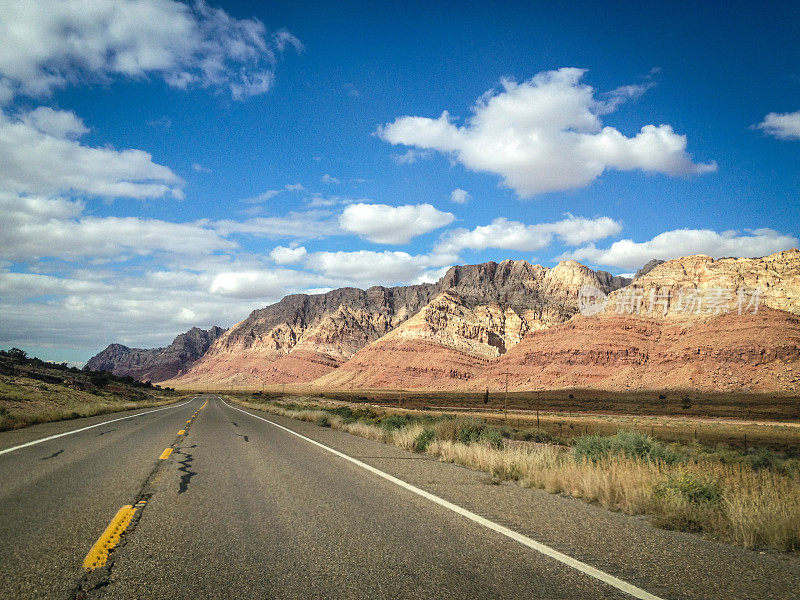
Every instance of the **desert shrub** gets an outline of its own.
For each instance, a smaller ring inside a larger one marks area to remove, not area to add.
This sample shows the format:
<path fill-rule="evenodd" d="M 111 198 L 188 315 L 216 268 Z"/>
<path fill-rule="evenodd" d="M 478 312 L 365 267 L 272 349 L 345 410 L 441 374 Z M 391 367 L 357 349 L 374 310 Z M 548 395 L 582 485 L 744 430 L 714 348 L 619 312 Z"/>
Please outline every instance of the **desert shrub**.
<path fill-rule="evenodd" d="M 434 429 L 430 428 L 426 428 L 419 434 L 415 438 L 413 447 L 414 451 L 419 452 L 425 452 L 428 448 L 431 443 L 436 437 L 436 433 Z"/>
<path fill-rule="evenodd" d="M 323 415 L 323 416 L 316 417 L 318 418 L 313 422 L 318 426 L 323 427 L 331 427 L 331 422 L 328 416 Z"/>
<path fill-rule="evenodd" d="M 611 452 L 611 442 L 609 436 L 589 435 L 585 435 L 576 439 L 573 451 L 573 456 L 578 462 L 586 460 L 593 462 L 597 462 L 608 457 Z"/>
<path fill-rule="evenodd" d="M 587 460 L 596 462 L 612 455 L 619 455 L 651 462 L 662 461 L 670 464 L 678 462 L 682 459 L 675 451 L 658 440 L 634 431 L 622 431 L 613 436 L 588 435 L 577 438 L 572 452 L 577 461 Z"/>
<path fill-rule="evenodd" d="M 390 432 L 395 430 L 405 428 L 413 422 L 407 416 L 392 414 L 380 420 L 380 425 L 385 431 Z"/>
<path fill-rule="evenodd" d="M 722 491 L 716 479 L 712 477 L 705 477 L 684 471 L 676 475 L 668 475 L 666 481 L 657 485 L 655 491 L 657 497 L 675 499 L 692 504 L 718 504 L 722 499 Z"/>
<path fill-rule="evenodd" d="M 499 449 L 504 446 L 504 438 L 500 430 L 490 427 L 486 427 L 480 432 L 479 441 L 493 448 Z"/>

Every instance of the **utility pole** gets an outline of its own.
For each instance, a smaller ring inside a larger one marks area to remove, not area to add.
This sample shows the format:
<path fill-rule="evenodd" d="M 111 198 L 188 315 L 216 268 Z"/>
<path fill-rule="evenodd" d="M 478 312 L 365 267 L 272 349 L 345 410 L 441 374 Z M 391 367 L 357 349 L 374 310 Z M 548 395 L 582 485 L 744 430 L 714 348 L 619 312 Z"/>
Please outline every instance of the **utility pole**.
<path fill-rule="evenodd" d="M 536 412 L 537 426 L 537 430 L 540 430 L 540 419 L 539 415 L 540 407 L 540 393 L 541 392 L 537 391 L 537 403 Z"/>
<path fill-rule="evenodd" d="M 505 375 L 505 387 L 504 408 L 504 422 L 507 422 L 508 397 L 508 385 L 510 372 L 507 370 L 501 373 L 501 374 Z"/>

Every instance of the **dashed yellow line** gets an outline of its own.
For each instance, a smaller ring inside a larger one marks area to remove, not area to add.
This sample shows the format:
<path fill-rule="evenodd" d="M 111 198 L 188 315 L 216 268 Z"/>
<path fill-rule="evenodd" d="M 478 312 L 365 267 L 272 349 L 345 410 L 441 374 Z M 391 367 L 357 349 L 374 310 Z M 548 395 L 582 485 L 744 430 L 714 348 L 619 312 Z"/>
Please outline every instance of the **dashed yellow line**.
<path fill-rule="evenodd" d="M 185 429 L 182 429 L 178 431 L 177 435 L 185 435 Z"/>
<path fill-rule="evenodd" d="M 171 454 L 174 448 L 168 447 L 162 453 L 159 458 L 159 459 L 163 460 L 168 458 Z"/>
<path fill-rule="evenodd" d="M 127 528 L 136 511 L 134 507 L 130 505 L 124 505 L 116 514 L 108 526 L 92 547 L 86 556 L 83 563 L 83 568 L 91 570 L 104 566 L 108 559 L 109 554 L 116 546 L 119 542 L 121 535 Z"/>

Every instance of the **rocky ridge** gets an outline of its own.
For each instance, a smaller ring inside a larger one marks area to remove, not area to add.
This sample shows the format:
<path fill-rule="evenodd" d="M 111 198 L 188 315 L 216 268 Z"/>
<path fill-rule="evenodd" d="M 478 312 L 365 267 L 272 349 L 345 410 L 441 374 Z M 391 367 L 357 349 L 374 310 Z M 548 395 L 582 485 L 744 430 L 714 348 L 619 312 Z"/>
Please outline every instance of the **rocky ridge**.
<path fill-rule="evenodd" d="M 120 344 L 113 343 L 89 360 L 86 365 L 87 370 L 109 371 L 118 376 L 131 376 L 141 381 L 159 382 L 173 377 L 188 367 L 205 353 L 213 342 L 226 331 L 215 326 L 208 330 L 203 330 L 195 327 L 184 333 L 177 336 L 169 346 L 160 348 L 146 349 L 130 348 Z"/>

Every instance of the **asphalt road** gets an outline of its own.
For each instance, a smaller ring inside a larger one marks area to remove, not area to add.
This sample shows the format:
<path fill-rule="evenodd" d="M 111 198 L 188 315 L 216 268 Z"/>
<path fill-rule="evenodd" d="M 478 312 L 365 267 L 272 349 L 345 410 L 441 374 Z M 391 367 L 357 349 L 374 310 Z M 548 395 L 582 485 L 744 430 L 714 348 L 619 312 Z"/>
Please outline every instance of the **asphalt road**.
<path fill-rule="evenodd" d="M 150 409 L 44 425 L 0 434 L 0 598 L 192 598 L 629 598 L 633 597 L 682 598 L 796 598 L 800 585 L 800 559 L 791 555 L 757 553 L 651 527 L 645 520 L 615 514 L 582 502 L 508 484 L 494 486 L 487 475 L 324 428 L 230 405 L 209 395 L 159 410 Z M 104 566 L 86 571 L 84 559 L 122 506 L 136 507 L 133 518 Z M 18 446 L 78 429 L 84 430 L 22 447 Z"/>

